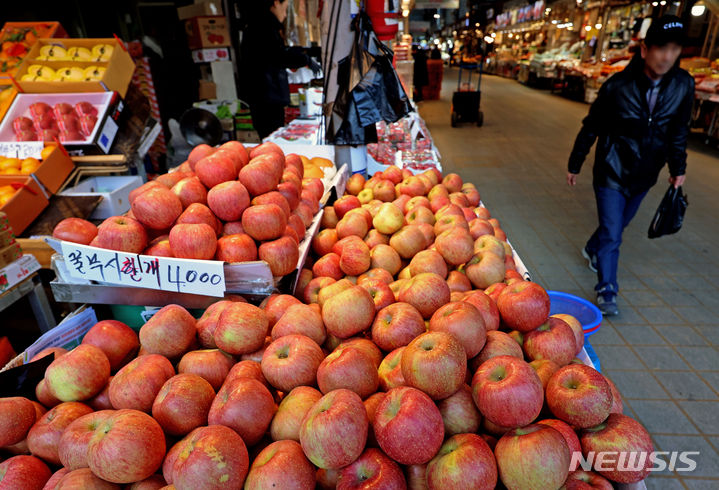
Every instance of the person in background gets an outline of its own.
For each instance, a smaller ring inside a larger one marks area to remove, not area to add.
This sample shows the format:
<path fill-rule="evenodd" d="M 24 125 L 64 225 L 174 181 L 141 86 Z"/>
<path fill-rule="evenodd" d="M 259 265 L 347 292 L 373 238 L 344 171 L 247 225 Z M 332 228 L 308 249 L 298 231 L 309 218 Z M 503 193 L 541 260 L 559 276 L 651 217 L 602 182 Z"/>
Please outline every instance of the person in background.
<path fill-rule="evenodd" d="M 660 171 L 668 162 L 670 175 L 669 182 L 675 187 L 681 186 L 685 181 L 687 139 L 694 95 L 694 79 L 677 65 L 685 37 L 683 22 L 676 16 L 665 16 L 654 21 L 648 30 L 640 53 L 636 54 L 628 66 L 603 84 L 576 139 L 569 161 L 566 179 L 570 187 L 575 185 L 583 163 L 594 142 L 598 140 L 593 171 L 593 185 L 596 198 L 599 225 L 581 252 L 589 263 L 589 268 L 598 274 L 598 282 L 596 286 L 597 304 L 604 315 L 618 315 L 616 297 L 618 292 L 617 271 L 622 232 L 635 215 L 644 196 L 657 181 Z"/>
<path fill-rule="evenodd" d="M 413 73 L 414 96 L 413 99 L 416 103 L 423 100 L 423 88 L 428 85 L 429 81 L 427 66 L 427 55 L 426 50 L 423 49 L 414 45 L 412 51 L 414 60 Z"/>
<path fill-rule="evenodd" d="M 241 69 L 239 74 L 244 99 L 250 106 L 253 124 L 259 135 L 263 139 L 285 123 L 284 109 L 290 102 L 288 78 L 286 70 L 308 66 L 317 74 L 320 70 L 320 66 L 298 47 L 287 47 L 285 42 L 283 24 L 286 18 L 290 0 L 254 0 L 256 4 L 244 30 L 241 46 Z"/>

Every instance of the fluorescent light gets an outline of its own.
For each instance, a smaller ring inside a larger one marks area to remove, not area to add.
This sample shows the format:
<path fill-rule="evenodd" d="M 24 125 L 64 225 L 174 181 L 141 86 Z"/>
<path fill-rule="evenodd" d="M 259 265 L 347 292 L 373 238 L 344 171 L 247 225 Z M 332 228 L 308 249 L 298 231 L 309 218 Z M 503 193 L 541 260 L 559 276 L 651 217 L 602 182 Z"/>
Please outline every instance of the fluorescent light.
<path fill-rule="evenodd" d="M 656 1 L 654 1 L 653 3 L 652 1 L 652 6 L 656 7 L 660 4 Z"/>
<path fill-rule="evenodd" d="M 602 24 L 601 23 L 597 23 L 596 25 L 595 23 L 595 29 L 600 30 L 602 28 Z"/>
<path fill-rule="evenodd" d="M 693 5 L 691 9 L 691 15 L 696 17 L 703 16 L 706 10 L 706 8 L 705 4 L 701 1 Z"/>
<path fill-rule="evenodd" d="M 439 13 L 435 13 L 434 16 L 435 19 L 440 19 L 440 17 L 441 17 Z"/>
<path fill-rule="evenodd" d="M 403 17 L 408 17 L 409 13 L 409 10 L 408 9 L 404 9 L 402 13 Z"/>
<path fill-rule="evenodd" d="M 493 38 L 490 36 L 485 36 L 484 39 L 485 42 L 489 44 L 492 44 L 494 42 L 494 38 Z"/>
<path fill-rule="evenodd" d="M 494 38 L 496 38 L 496 33 L 492 32 L 494 33 L 491 33 L 491 37 Z"/>
<path fill-rule="evenodd" d="M 660 3 L 661 6 L 665 6 L 666 4 L 666 0 L 661 0 Z"/>
<path fill-rule="evenodd" d="M 592 27 L 590 25 L 586 25 L 584 29 L 587 31 L 591 31 Z"/>

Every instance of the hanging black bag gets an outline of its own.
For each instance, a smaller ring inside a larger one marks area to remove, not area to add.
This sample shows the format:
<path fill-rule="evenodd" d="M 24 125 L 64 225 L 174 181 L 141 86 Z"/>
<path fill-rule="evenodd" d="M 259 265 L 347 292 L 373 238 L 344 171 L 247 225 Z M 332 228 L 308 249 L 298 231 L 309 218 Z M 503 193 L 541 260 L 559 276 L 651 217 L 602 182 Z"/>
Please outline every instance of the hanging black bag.
<path fill-rule="evenodd" d="M 661 202 L 655 214 L 648 231 L 648 236 L 650 239 L 676 233 L 680 230 L 688 204 L 687 196 L 683 192 L 680 185 L 677 189 L 671 184 Z"/>

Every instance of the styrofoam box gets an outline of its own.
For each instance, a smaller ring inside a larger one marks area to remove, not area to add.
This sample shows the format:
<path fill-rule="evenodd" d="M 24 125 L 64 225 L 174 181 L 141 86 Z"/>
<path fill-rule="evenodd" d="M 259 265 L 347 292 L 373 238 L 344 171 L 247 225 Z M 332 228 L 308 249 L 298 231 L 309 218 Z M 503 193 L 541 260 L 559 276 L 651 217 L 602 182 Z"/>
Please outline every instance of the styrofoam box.
<path fill-rule="evenodd" d="M 103 219 L 123 214 L 130 209 L 129 194 L 132 190 L 142 185 L 142 179 L 138 176 L 99 176 L 89 178 L 81 182 L 76 186 L 65 190 L 59 195 L 72 196 L 102 196 L 103 200 L 98 205 L 90 216 L 93 219 Z"/>
<path fill-rule="evenodd" d="M 89 144 L 95 141 L 97 134 L 104 122 L 104 116 L 113 97 L 113 92 L 92 92 L 88 93 L 52 93 L 30 94 L 18 94 L 9 110 L 0 125 L 0 141 L 15 141 L 16 137 L 13 127 L 13 121 L 18 117 L 24 116 L 32 119 L 29 109 L 31 104 L 42 101 L 52 107 L 59 103 L 67 103 L 74 107 L 78 102 L 90 102 L 97 110 L 97 121 L 92 132 L 85 140 L 63 142 L 68 145 Z"/>

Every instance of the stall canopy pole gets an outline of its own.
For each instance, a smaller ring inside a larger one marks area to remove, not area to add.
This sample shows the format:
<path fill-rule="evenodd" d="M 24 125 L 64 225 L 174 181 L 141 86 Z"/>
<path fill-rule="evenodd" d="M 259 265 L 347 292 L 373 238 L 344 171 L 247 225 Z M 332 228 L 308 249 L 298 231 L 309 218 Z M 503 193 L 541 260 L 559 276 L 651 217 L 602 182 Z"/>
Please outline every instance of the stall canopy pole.
<path fill-rule="evenodd" d="M 333 103 L 336 99 L 339 89 L 337 81 L 337 67 L 339 61 L 350 55 L 355 34 L 350 30 L 351 18 L 350 8 L 352 3 L 344 0 L 332 0 L 325 3 L 322 13 L 321 21 L 322 37 L 323 55 L 322 66 L 325 76 L 323 98 L 323 113 L 325 117 L 325 135 L 327 134 L 332 115 Z"/>

